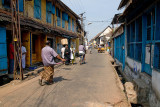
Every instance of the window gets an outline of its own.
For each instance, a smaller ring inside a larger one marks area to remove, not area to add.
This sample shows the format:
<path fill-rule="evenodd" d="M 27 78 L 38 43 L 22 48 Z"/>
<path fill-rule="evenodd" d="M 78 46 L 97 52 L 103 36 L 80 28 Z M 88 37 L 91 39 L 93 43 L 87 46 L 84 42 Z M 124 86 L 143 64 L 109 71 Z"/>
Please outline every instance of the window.
<path fill-rule="evenodd" d="M 65 21 L 68 21 L 68 14 L 64 12 L 62 12 L 62 28 L 65 28 Z"/>
<path fill-rule="evenodd" d="M 72 19 L 72 30 L 74 33 L 74 19 Z"/>
<path fill-rule="evenodd" d="M 160 43 L 156 43 L 155 46 L 154 59 L 154 68 L 159 69 L 160 69 Z"/>
<path fill-rule="evenodd" d="M 69 15 L 68 18 L 68 30 L 71 30 L 71 20 Z"/>
<path fill-rule="evenodd" d="M 11 0 L 2 0 L 2 3 L 4 7 L 10 8 Z"/>
<path fill-rule="evenodd" d="M 46 2 L 46 21 L 47 23 L 51 23 L 51 19 L 52 11 L 52 6 L 51 2 Z"/>
<path fill-rule="evenodd" d="M 61 27 L 61 13 L 59 9 L 60 8 L 56 8 L 56 12 L 57 20 L 57 26 Z"/>
<path fill-rule="evenodd" d="M 142 54 L 142 17 L 139 18 L 127 26 L 127 53 L 128 57 L 132 58 L 133 59 L 141 62 Z"/>
<path fill-rule="evenodd" d="M 41 0 L 34 0 L 34 17 L 38 19 L 41 19 Z"/>

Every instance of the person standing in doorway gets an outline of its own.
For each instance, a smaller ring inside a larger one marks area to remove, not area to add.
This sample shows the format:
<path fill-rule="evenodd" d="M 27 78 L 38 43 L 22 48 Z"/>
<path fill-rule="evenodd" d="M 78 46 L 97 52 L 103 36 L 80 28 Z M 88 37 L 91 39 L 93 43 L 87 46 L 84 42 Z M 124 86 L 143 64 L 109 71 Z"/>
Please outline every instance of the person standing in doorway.
<path fill-rule="evenodd" d="M 25 57 L 26 59 L 26 52 L 27 52 L 25 47 L 23 46 L 23 42 L 22 45 L 21 49 L 22 53 L 22 68 L 25 69 L 26 62 Z"/>
<path fill-rule="evenodd" d="M 65 47 L 65 51 L 64 56 L 66 60 L 65 65 L 69 65 L 70 63 L 70 50 L 67 44 Z"/>
<path fill-rule="evenodd" d="M 9 55 L 8 59 L 9 57 L 9 74 L 13 74 L 14 70 L 14 47 L 13 43 L 14 45 L 13 41 L 10 41 L 8 51 Z"/>
<path fill-rule="evenodd" d="M 43 70 L 40 74 L 39 84 L 42 85 L 42 81 L 43 79 L 47 81 L 45 82 L 49 85 L 53 83 L 54 68 L 54 65 L 58 64 L 56 62 L 55 64 L 54 57 L 55 57 L 59 59 L 64 62 L 67 60 L 61 58 L 54 50 L 54 49 L 50 47 L 51 43 L 48 41 L 47 40 L 46 45 L 42 50 L 41 55 L 44 67 L 44 72 Z"/>

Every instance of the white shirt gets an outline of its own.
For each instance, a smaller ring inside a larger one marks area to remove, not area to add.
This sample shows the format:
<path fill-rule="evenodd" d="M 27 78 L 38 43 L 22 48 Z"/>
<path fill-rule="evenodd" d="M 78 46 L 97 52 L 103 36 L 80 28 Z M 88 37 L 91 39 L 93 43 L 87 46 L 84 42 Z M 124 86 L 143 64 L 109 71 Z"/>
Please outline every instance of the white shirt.
<path fill-rule="evenodd" d="M 23 55 L 23 53 L 27 53 L 26 52 L 26 49 L 23 45 L 21 48 L 22 51 L 22 59 L 25 59 L 26 55 L 26 54 Z"/>
<path fill-rule="evenodd" d="M 62 57 L 64 60 L 64 57 L 65 47 L 64 47 L 62 48 L 61 49 Z"/>

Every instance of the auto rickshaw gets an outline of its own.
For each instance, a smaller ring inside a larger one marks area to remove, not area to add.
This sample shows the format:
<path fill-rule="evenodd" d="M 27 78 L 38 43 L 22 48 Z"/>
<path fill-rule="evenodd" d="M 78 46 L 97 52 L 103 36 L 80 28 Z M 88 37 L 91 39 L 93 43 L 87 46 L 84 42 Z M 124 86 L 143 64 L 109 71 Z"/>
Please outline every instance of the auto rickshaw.
<path fill-rule="evenodd" d="M 104 53 L 105 51 L 105 49 L 104 44 L 100 44 L 102 45 L 99 45 L 98 49 L 98 53 Z"/>

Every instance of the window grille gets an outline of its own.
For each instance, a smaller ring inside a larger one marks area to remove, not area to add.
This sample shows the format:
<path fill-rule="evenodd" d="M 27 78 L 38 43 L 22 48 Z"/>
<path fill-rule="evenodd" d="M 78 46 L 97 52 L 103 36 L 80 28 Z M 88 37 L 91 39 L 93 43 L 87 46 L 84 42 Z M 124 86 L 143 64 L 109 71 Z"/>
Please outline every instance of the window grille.
<path fill-rule="evenodd" d="M 140 44 L 136 44 L 135 53 L 135 59 L 139 61 L 141 61 L 142 53 L 142 43 L 138 43 Z"/>

